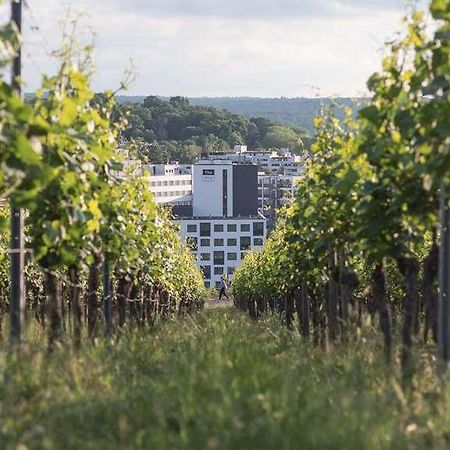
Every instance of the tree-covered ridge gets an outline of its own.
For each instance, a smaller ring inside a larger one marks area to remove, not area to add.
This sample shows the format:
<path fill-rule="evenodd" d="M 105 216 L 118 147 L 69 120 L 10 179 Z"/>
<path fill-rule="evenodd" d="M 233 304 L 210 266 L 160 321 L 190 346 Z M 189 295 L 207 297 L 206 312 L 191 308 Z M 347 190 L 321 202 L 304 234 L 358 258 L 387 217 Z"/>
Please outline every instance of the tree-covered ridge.
<path fill-rule="evenodd" d="M 340 97 L 332 98 L 328 97 L 308 98 L 304 97 L 290 98 L 285 97 L 273 98 L 247 97 L 190 97 L 189 100 L 192 105 L 199 105 L 216 108 L 221 110 L 224 109 L 234 114 L 242 115 L 247 118 L 257 117 L 261 117 L 272 121 L 295 126 L 305 130 L 312 136 L 314 132 L 314 119 L 319 113 L 321 108 L 325 107 L 331 103 L 336 103 L 344 107 L 350 107 L 356 111 L 362 106 L 367 105 L 368 98 L 354 98 Z M 121 95 L 116 98 L 119 104 L 133 104 L 140 103 L 146 98 L 143 96 L 133 96 Z M 166 100 L 165 96 L 160 98 Z"/>
<path fill-rule="evenodd" d="M 307 98 L 290 98 L 284 97 L 274 98 L 230 97 L 204 98 L 191 98 L 192 105 L 199 104 L 227 110 L 233 113 L 241 114 L 246 117 L 262 117 L 277 122 L 302 128 L 308 132 L 312 136 L 314 132 L 314 119 L 319 113 L 321 109 L 333 103 L 337 103 L 343 107 L 349 107 L 356 110 L 368 100 L 364 98 L 349 98 L 345 97 L 333 98 L 329 97 Z"/>
<path fill-rule="evenodd" d="M 305 132 L 298 127 L 280 124 L 261 117 L 249 119 L 227 111 L 199 105 L 192 105 L 188 99 L 183 97 L 172 97 L 167 101 L 155 96 L 148 96 L 142 103 L 121 105 L 120 109 L 127 114 L 128 125 L 123 135 L 127 140 L 135 141 L 138 150 L 152 162 L 162 163 L 172 160 L 177 160 L 181 162 L 192 162 L 203 152 L 215 152 L 227 150 L 235 145 L 247 145 L 250 149 L 265 148 L 280 148 L 287 147 L 296 153 L 301 153 L 308 147 L 309 142 Z"/>

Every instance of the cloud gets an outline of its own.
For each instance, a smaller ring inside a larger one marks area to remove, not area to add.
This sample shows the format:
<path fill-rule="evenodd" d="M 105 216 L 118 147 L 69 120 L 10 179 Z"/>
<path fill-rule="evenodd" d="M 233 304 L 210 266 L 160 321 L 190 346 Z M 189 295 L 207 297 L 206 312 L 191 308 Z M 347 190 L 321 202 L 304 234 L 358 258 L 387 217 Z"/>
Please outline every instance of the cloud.
<path fill-rule="evenodd" d="M 194 96 L 211 95 L 297 96 L 314 94 L 307 85 L 319 86 L 324 94 L 354 95 L 363 92 L 366 78 L 377 68 L 380 58 L 377 52 L 385 36 L 389 35 L 400 16 L 384 13 L 355 21 L 348 18 L 333 19 L 313 18 L 306 20 L 285 20 L 282 27 L 273 26 L 272 22 L 254 20 L 246 22 L 244 28 L 240 20 L 191 18 L 167 18 L 163 19 L 142 17 L 137 24 L 131 15 L 119 15 L 110 18 L 105 29 L 99 28 L 98 67 L 111 67 L 119 61 L 118 55 L 131 54 L 140 75 L 132 91 L 139 93 L 150 93 L 190 95 Z M 130 26 L 133 22 L 133 32 L 129 34 Z M 99 38 L 108 35 L 106 42 Z M 108 34 L 110 28 L 116 31 Z"/>
<path fill-rule="evenodd" d="M 128 93 L 144 95 L 153 93 L 162 95 L 217 96 L 299 96 L 316 94 L 309 85 L 321 87 L 321 94 L 355 95 L 364 92 L 366 79 L 379 65 L 381 58 L 378 50 L 399 26 L 399 20 L 403 13 L 402 1 L 390 0 L 239 0 L 216 1 L 210 0 L 96 0 L 27 0 L 30 9 L 24 9 L 24 77 L 31 91 L 39 86 L 41 72 L 52 73 L 56 64 L 48 55 L 46 48 L 56 49 L 60 41 L 59 20 L 64 17 L 64 2 L 74 10 L 87 11 L 90 15 L 81 22 L 96 32 L 95 56 L 97 71 L 94 80 L 95 89 L 117 88 L 131 57 L 137 69 L 138 79 Z M 31 29 L 38 23 L 39 31 Z"/>
<path fill-rule="evenodd" d="M 107 6 L 114 9 L 124 11 L 134 11 L 139 14 L 147 14 L 157 17 L 207 17 L 237 19 L 254 19 L 274 20 L 313 17 L 333 17 L 356 16 L 365 14 L 369 11 L 395 11 L 404 10 L 405 0 L 111 0 Z"/>

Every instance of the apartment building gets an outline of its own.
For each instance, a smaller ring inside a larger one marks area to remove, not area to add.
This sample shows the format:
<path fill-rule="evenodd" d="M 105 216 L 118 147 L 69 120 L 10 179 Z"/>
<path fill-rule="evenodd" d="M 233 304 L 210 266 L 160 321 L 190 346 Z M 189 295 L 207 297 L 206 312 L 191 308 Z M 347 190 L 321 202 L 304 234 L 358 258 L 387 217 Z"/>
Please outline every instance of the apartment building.
<path fill-rule="evenodd" d="M 289 149 L 271 150 L 264 150 L 248 151 L 246 146 L 235 146 L 233 150 L 226 152 L 213 153 L 209 155 L 209 159 L 214 160 L 227 160 L 236 163 L 248 163 L 258 165 L 261 170 L 268 174 L 276 174 L 298 176 L 303 172 L 304 162 L 302 157 L 290 153 Z"/>
<path fill-rule="evenodd" d="M 258 205 L 261 210 L 268 207 L 271 207 L 275 209 L 284 206 L 289 205 L 293 200 L 297 191 L 297 182 L 300 180 L 301 176 L 281 175 L 269 175 L 259 172 L 258 175 Z"/>
<path fill-rule="evenodd" d="M 258 207 L 260 211 L 267 219 L 267 226 L 269 231 L 275 226 L 277 211 L 280 207 L 287 206 L 294 201 L 297 190 L 297 184 L 301 177 L 300 176 L 286 175 L 268 175 L 263 172 L 258 172 Z"/>
<path fill-rule="evenodd" d="M 178 217 L 177 221 L 180 227 L 180 235 L 195 253 L 198 265 L 204 273 L 207 287 L 216 287 L 224 273 L 231 278 L 235 270 L 239 265 L 247 251 L 260 248 L 264 245 L 267 234 L 266 218 L 258 211 L 257 166 L 253 164 L 244 164 L 234 163 L 229 160 L 202 160 L 193 166 L 192 177 L 192 210 L 185 209 Z"/>
<path fill-rule="evenodd" d="M 222 274 L 226 274 L 230 280 L 235 270 L 240 264 L 248 250 L 261 249 L 265 242 L 267 231 L 265 218 L 261 214 L 254 217 L 239 218 L 227 217 L 223 218 L 203 217 L 184 218 L 179 221 L 180 227 L 180 235 L 191 248 L 196 257 L 198 267 L 204 272 L 206 287 L 217 287 Z"/>
<path fill-rule="evenodd" d="M 175 205 L 180 205 L 187 206 L 192 204 L 192 165 L 183 165 L 176 163 L 170 164 L 155 164 L 142 166 L 141 171 L 144 175 L 148 175 L 149 187 L 154 196 L 156 203 L 167 203 Z"/>

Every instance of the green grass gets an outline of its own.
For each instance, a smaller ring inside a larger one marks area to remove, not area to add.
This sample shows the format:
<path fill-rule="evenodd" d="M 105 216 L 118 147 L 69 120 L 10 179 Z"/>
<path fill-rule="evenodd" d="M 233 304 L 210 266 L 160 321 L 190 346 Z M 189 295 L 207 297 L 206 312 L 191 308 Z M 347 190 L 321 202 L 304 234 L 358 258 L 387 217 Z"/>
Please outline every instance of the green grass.
<path fill-rule="evenodd" d="M 0 363 L 3 376 L 0 385 L 0 448 L 13 449 L 231 449 L 403 449 L 448 448 L 450 424 L 448 413 L 449 393 L 435 374 L 427 356 L 422 356 L 412 390 L 403 392 L 396 371 L 385 367 L 378 341 L 370 333 L 333 353 L 306 346 L 296 334 L 287 332 L 272 318 L 255 325 L 244 316 L 230 310 L 209 310 L 196 317 L 165 323 L 152 330 L 137 330 L 125 334 L 114 344 L 101 341 L 95 346 L 86 345 L 78 355 L 63 344 L 52 356 L 46 356 L 40 336 L 29 337 L 31 344 L 20 364 L 10 360 L 2 353 Z"/>

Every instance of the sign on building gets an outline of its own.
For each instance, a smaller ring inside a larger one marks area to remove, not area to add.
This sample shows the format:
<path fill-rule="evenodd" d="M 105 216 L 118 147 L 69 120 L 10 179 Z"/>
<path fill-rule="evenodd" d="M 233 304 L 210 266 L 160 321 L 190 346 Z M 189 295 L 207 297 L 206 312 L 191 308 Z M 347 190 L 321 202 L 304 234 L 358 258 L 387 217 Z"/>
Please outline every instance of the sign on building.
<path fill-rule="evenodd" d="M 203 178 L 202 176 L 203 181 L 211 182 L 214 181 L 215 175 L 215 169 L 203 169 Z"/>

